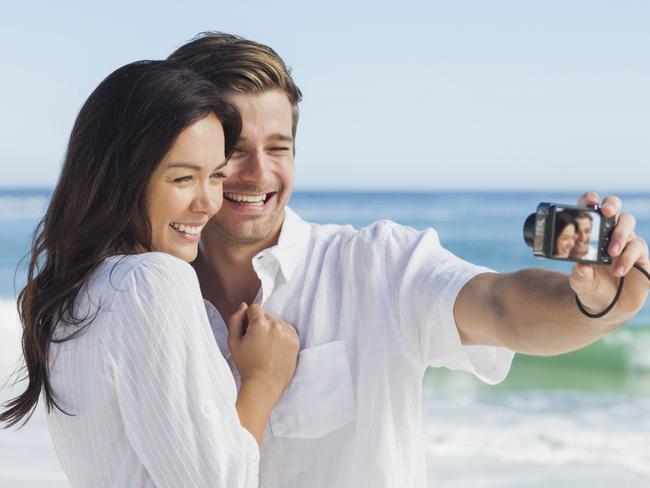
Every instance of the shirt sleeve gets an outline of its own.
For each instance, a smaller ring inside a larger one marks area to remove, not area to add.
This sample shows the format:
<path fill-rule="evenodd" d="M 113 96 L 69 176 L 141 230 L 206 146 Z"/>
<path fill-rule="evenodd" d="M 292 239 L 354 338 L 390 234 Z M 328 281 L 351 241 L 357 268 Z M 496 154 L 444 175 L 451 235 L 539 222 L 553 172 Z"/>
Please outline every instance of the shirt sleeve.
<path fill-rule="evenodd" d="M 488 268 L 476 266 L 461 259 L 442 247 L 437 234 L 433 229 L 423 231 L 388 223 L 381 233 L 383 268 L 386 273 L 387 292 L 394 307 L 401 336 L 408 352 L 428 366 L 462 370 L 472 373 L 485 382 L 492 384 L 502 381 L 508 372 L 515 353 L 503 347 L 479 346 L 462 346 L 453 312 L 454 305 L 459 292 L 468 281 L 479 273 L 490 272 Z"/>
<path fill-rule="evenodd" d="M 105 348 L 105 369 L 112 378 L 128 440 L 157 487 L 258 487 L 259 451 L 255 439 L 240 423 L 235 407 L 236 387 L 232 375 L 211 334 L 196 275 L 188 264 L 170 255 L 152 253 L 129 273 L 111 305 L 117 319 Z"/>

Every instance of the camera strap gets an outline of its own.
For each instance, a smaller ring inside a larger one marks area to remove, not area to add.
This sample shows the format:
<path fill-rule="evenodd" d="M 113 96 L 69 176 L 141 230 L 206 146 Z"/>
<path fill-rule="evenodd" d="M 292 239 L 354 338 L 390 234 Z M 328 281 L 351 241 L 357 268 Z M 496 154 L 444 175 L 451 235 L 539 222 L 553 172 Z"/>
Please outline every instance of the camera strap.
<path fill-rule="evenodd" d="M 623 289 L 624 283 L 624 277 L 621 277 L 619 283 L 617 291 L 615 296 L 613 300 L 607 308 L 602 311 L 598 313 L 592 314 L 586 310 L 576 294 L 575 298 L 577 306 L 581 313 L 587 317 L 596 319 L 604 316 L 614 307 L 618 300 L 620 296 Z M 634 267 L 643 274 L 650 282 L 650 273 L 640 266 L 639 264 L 635 263 Z"/>

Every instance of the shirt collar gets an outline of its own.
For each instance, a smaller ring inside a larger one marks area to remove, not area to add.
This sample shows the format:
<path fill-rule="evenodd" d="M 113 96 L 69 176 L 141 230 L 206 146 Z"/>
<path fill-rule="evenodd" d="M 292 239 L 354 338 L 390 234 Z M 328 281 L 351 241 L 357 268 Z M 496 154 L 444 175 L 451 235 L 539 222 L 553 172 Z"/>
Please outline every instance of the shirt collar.
<path fill-rule="evenodd" d="M 285 281 L 289 281 L 303 258 L 306 252 L 309 240 L 311 226 L 303 220 L 292 210 L 286 206 L 284 221 L 280 233 L 277 245 L 273 246 L 262 251 L 253 258 L 255 260 L 267 254 L 273 256 L 276 260 L 278 264 Z"/>

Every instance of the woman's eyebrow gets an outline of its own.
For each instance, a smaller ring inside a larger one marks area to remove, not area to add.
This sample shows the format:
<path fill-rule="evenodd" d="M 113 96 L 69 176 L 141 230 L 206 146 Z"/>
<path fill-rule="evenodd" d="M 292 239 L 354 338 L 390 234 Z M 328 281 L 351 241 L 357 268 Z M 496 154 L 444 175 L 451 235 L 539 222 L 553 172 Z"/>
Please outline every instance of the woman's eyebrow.
<path fill-rule="evenodd" d="M 195 163 L 189 162 L 172 162 L 174 163 L 169 163 L 165 165 L 165 169 L 177 168 L 181 168 L 188 169 L 196 171 L 201 171 L 203 167 Z M 228 161 L 226 160 L 217 165 L 215 169 L 220 169 L 227 165 Z"/>

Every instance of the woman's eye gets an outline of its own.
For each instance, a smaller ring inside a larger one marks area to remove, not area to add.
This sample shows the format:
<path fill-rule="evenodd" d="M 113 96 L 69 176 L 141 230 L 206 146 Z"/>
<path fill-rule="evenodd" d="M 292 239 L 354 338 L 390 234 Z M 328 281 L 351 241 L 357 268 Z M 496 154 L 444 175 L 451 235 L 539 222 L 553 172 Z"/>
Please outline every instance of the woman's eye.
<path fill-rule="evenodd" d="M 215 178 L 220 180 L 226 178 L 226 174 L 220 171 L 210 174 L 211 178 Z"/>
<path fill-rule="evenodd" d="M 182 176 L 184 177 L 180 177 L 173 180 L 176 183 L 184 183 L 190 181 L 192 177 L 190 176 Z"/>

